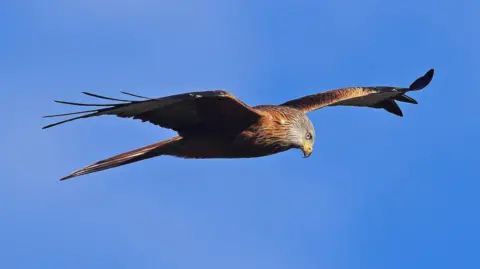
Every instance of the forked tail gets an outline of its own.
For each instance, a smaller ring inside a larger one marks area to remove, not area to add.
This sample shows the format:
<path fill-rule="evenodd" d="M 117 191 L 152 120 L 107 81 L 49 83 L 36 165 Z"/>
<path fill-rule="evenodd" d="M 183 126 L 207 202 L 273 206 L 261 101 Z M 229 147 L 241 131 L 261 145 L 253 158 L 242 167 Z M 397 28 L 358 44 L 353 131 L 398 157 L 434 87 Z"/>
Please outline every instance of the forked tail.
<path fill-rule="evenodd" d="M 174 142 L 183 139 L 178 136 L 173 138 L 149 145 L 144 147 L 120 154 L 104 160 L 102 160 L 71 173 L 71 174 L 60 179 L 63 180 L 75 177 L 108 169 L 120 166 L 147 159 L 161 155 L 165 153 L 166 148 Z"/>

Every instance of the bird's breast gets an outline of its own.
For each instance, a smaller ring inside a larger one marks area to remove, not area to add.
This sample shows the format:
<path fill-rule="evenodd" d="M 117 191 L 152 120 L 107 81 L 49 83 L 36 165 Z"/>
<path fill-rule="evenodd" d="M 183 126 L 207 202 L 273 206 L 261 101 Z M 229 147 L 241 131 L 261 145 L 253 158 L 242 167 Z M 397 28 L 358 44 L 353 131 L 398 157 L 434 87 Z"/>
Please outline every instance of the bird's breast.
<path fill-rule="evenodd" d="M 252 155 L 265 156 L 285 151 L 293 147 L 291 145 L 286 139 L 286 126 L 279 120 L 271 118 L 252 125 L 237 136 L 232 143 L 233 147 L 243 151 Z"/>

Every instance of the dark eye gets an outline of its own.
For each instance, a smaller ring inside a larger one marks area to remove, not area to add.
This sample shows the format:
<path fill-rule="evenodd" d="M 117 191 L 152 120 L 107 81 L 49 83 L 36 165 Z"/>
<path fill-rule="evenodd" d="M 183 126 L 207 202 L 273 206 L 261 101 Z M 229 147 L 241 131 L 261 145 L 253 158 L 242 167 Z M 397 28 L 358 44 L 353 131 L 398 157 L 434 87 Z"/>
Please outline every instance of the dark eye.
<path fill-rule="evenodd" d="M 312 139 L 312 135 L 309 133 L 307 133 L 305 137 L 307 140 L 311 140 Z"/>

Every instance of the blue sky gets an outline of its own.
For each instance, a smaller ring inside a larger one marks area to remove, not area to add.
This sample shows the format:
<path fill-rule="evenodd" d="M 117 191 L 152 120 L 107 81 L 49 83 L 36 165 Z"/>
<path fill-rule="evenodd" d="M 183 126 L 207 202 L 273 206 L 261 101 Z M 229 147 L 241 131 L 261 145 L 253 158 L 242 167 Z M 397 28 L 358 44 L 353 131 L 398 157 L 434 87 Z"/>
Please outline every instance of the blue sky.
<path fill-rule="evenodd" d="M 67 1 L 3 1 L 0 10 L 0 82 L 3 123 L 0 127 L 3 165 L 0 174 L 0 268 L 7 268 L 276 268 L 479 268 L 478 253 L 480 210 L 478 160 L 480 126 L 478 116 L 478 75 L 480 71 L 480 30 L 478 26 L 478 1 L 329 1 Z M 333 88 L 355 85 L 407 85 L 430 68 L 437 69 L 433 81 L 424 91 L 412 93 L 420 105 L 402 104 L 404 119 L 379 110 L 345 107 L 325 108 L 309 115 L 316 128 L 317 138 L 313 155 L 306 160 L 298 150 L 266 158 L 239 160 L 186 160 L 162 157 L 62 182 L 57 179 L 92 162 L 173 136 L 174 132 L 136 121 L 107 117 L 80 121 L 47 130 L 40 130 L 47 122 L 39 116 L 70 110 L 65 106 L 53 103 L 53 99 L 84 101 L 91 100 L 79 93 L 87 91 L 116 96 L 123 90 L 154 97 L 207 89 L 226 89 L 250 105 L 280 103 L 293 98 Z"/>

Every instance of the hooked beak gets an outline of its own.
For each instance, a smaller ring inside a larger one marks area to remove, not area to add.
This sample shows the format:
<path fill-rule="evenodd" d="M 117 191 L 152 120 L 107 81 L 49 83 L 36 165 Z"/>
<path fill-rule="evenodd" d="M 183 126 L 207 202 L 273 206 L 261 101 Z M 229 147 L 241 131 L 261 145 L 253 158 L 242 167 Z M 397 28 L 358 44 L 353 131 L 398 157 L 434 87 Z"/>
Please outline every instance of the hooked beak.
<path fill-rule="evenodd" d="M 304 158 L 308 158 L 312 153 L 313 151 L 313 149 L 312 145 L 308 144 L 305 143 L 302 149 L 302 150 L 304 154 Z"/>

